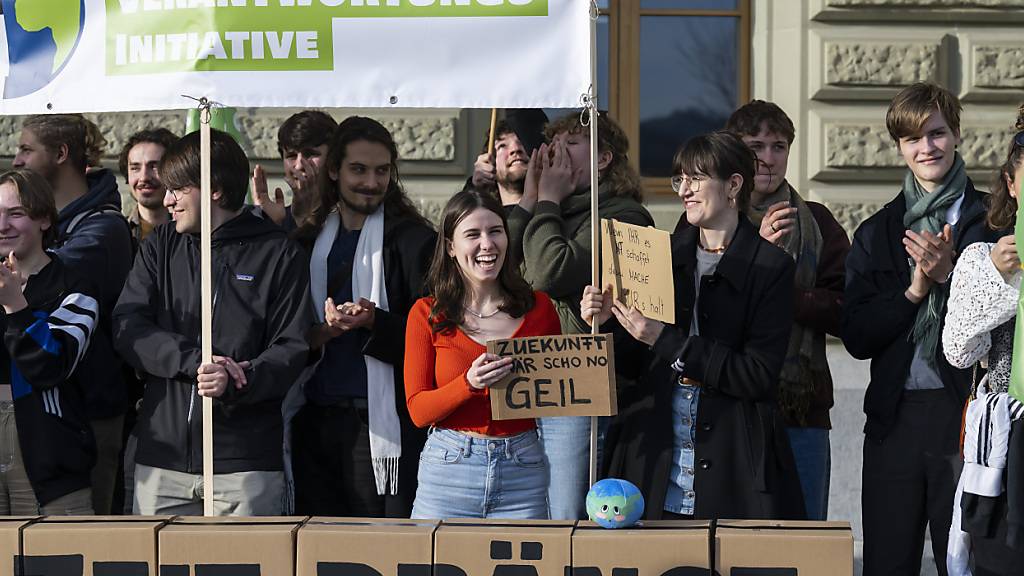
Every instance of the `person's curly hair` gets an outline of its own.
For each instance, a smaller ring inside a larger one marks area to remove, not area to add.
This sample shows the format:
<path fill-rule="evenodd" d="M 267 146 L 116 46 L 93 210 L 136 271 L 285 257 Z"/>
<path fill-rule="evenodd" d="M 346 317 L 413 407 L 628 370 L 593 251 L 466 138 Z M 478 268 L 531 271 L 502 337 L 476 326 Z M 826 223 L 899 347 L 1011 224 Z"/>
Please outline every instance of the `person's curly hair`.
<path fill-rule="evenodd" d="M 1013 182 L 1014 176 L 1024 161 L 1024 104 L 1020 105 L 1015 125 L 1016 133 L 1014 138 L 1009 143 L 1006 158 L 993 177 L 990 187 L 989 202 L 987 220 L 989 227 L 995 230 L 1004 230 L 1014 226 L 1018 207 L 1018 200 L 1011 195 L 1007 182 L 1008 178 L 1020 190 L 1021 182 Z"/>

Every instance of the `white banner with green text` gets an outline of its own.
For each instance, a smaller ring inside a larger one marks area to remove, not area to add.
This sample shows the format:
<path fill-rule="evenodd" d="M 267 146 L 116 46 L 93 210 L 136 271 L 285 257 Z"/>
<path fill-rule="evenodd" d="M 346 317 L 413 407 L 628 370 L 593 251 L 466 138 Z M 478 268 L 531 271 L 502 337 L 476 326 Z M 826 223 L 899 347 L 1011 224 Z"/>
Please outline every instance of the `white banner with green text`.
<path fill-rule="evenodd" d="M 181 95 L 202 96 L 235 107 L 577 107 L 589 84 L 589 0 L 0 0 L 0 75 L 3 81 L 0 114 L 176 109 L 187 105 Z"/>

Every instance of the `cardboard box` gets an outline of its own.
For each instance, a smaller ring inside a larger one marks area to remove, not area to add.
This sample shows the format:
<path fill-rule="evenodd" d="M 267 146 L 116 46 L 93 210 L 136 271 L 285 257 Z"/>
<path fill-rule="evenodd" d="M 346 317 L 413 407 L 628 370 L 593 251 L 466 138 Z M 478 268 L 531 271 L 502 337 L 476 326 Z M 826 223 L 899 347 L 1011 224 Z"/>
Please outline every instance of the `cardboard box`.
<path fill-rule="evenodd" d="M 157 576 L 157 533 L 161 527 L 171 520 L 171 516 L 148 517 L 116 516 L 53 516 L 42 519 L 27 526 L 21 531 L 20 554 L 22 563 L 16 561 L 16 574 L 27 576 Z"/>
<path fill-rule="evenodd" d="M 37 516 L 9 517 L 0 517 L 0 574 L 19 574 L 20 536 L 22 530 L 41 518 Z"/>
<path fill-rule="evenodd" d="M 295 567 L 295 542 L 296 534 L 305 517 L 179 517 L 159 531 L 159 550 L 160 576 L 293 576 Z"/>
<path fill-rule="evenodd" d="M 806 576 L 810 575 L 853 576 L 853 536 L 848 522 L 775 521 L 735 521 L 719 520 L 716 531 L 716 569 L 721 575 L 740 576 Z"/>
<path fill-rule="evenodd" d="M 445 520 L 434 534 L 434 576 L 562 576 L 568 573 L 572 563 L 572 533 L 575 522 L 555 521 L 473 520 Z"/>
<path fill-rule="evenodd" d="M 433 535 L 440 521 L 434 520 L 377 519 L 313 517 L 299 529 L 297 537 L 297 562 L 296 576 L 431 576 L 433 557 Z"/>
<path fill-rule="evenodd" d="M 572 576 L 657 576 L 667 574 L 706 574 L 710 564 L 709 531 L 709 521 L 642 521 L 636 528 L 622 529 L 604 529 L 594 522 L 579 522 L 572 536 Z"/>

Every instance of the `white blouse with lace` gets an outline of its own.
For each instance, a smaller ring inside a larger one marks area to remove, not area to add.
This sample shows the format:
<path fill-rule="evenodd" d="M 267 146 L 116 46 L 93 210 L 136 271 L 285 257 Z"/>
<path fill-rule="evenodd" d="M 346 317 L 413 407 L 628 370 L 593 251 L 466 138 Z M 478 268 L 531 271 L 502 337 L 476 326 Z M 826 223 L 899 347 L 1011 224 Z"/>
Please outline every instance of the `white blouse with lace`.
<path fill-rule="evenodd" d="M 943 349 L 948 363 L 959 368 L 969 368 L 979 361 L 988 371 L 988 389 L 993 392 L 1006 392 L 1010 381 L 1014 326 L 1022 274 L 1020 270 L 1015 271 L 1008 283 L 997 270 L 990 257 L 990 252 L 994 244 L 979 242 L 968 246 L 960 256 L 955 266 L 942 337 Z"/>

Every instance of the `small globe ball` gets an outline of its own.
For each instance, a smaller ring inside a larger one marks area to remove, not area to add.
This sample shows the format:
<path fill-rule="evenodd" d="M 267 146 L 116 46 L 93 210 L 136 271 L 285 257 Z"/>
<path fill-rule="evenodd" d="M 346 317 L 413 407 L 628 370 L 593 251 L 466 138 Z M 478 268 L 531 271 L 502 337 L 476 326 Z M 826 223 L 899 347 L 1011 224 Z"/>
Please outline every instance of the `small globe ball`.
<path fill-rule="evenodd" d="M 607 478 L 595 483 L 587 494 L 586 501 L 587 512 L 590 520 L 605 528 L 613 529 L 633 526 L 642 517 L 644 510 L 644 500 L 642 494 L 636 486 L 626 480 L 611 478 Z"/>

